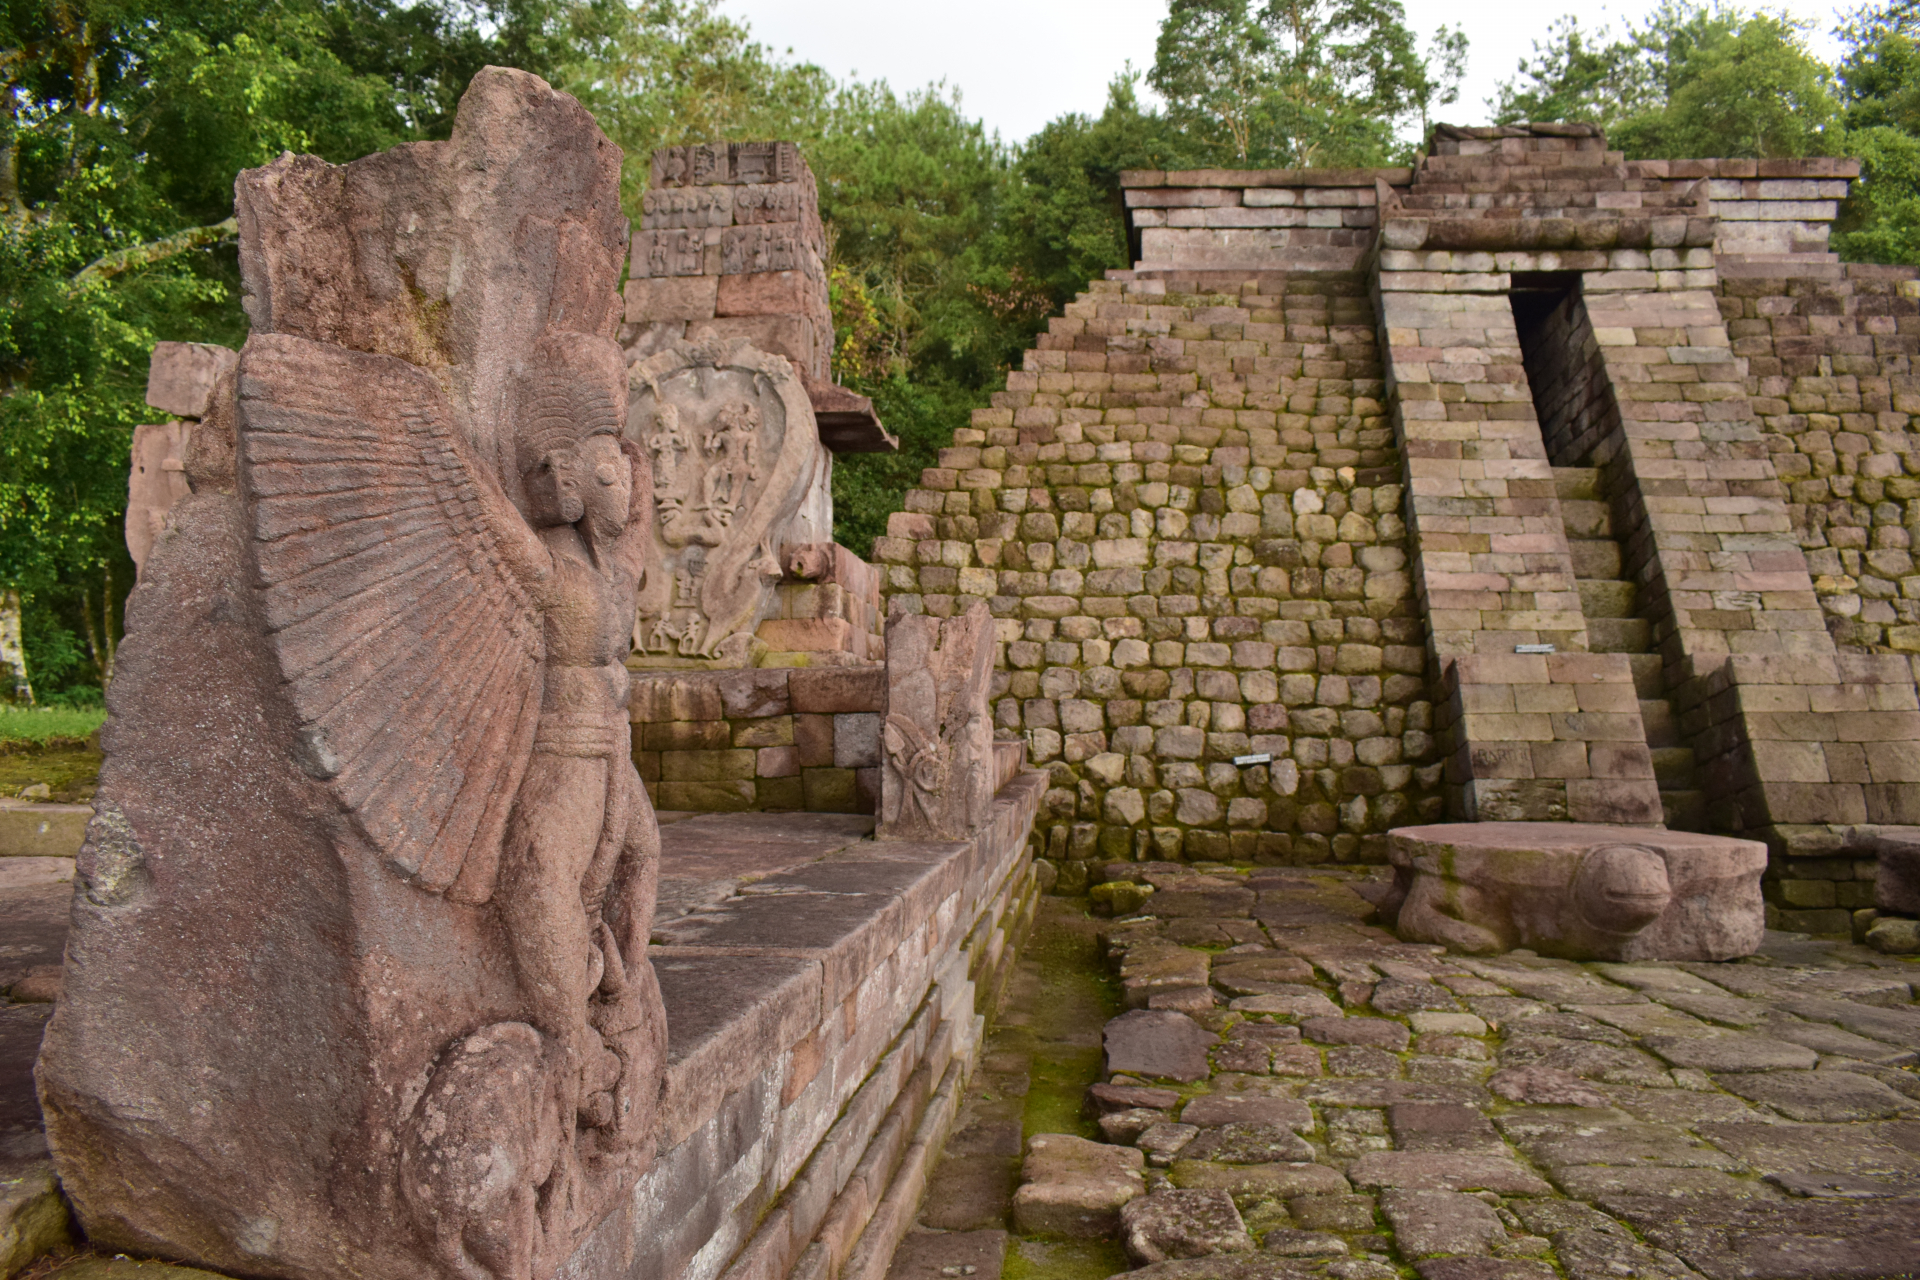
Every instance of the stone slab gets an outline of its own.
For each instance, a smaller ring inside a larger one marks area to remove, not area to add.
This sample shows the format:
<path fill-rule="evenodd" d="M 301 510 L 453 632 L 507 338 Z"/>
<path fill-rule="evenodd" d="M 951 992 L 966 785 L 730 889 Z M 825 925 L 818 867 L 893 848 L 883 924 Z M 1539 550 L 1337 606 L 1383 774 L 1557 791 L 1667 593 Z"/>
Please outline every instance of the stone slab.
<path fill-rule="evenodd" d="M 1104 1034 L 1107 1073 L 1123 1073 L 1142 1077 L 1190 1081 L 1205 1078 L 1211 1072 L 1206 1051 L 1218 1042 L 1218 1037 L 1202 1028 L 1187 1015 L 1175 1011 L 1136 1010 L 1109 1021 Z"/>

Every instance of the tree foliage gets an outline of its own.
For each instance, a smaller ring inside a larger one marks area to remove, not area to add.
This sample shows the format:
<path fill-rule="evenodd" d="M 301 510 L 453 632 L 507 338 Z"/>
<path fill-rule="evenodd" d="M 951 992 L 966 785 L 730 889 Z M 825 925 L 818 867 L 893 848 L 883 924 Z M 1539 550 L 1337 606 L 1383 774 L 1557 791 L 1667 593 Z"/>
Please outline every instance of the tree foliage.
<path fill-rule="evenodd" d="M 1609 40 L 1604 29 L 1590 33 L 1573 17 L 1560 18 L 1519 67 L 1519 76 L 1501 86 L 1495 120 L 1586 120 L 1606 126 L 1611 143 L 1632 158 L 1710 157 L 1792 157 L 1828 153 L 1838 140 L 1830 71 L 1806 50 L 1803 27 L 1780 16 L 1669 0 L 1642 24 L 1629 26 L 1623 39 Z"/>

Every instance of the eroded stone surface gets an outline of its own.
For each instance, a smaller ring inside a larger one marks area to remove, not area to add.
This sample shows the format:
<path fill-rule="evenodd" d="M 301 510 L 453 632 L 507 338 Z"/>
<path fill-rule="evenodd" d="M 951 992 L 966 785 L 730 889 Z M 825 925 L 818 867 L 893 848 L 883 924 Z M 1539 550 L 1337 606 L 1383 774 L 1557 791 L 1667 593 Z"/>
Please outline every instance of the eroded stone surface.
<path fill-rule="evenodd" d="M 1913 1262 L 1874 1215 L 1858 1216 L 1863 1238 L 1844 1244 L 1852 1219 L 1825 1217 L 1824 1206 L 1881 1206 L 1920 1194 L 1920 1013 L 1912 997 L 1920 966 L 1841 942 L 1768 935 L 1752 962 L 1585 962 L 1518 954 L 1475 958 L 1399 941 L 1333 906 L 1353 881 L 1333 868 L 1301 868 L 1285 873 L 1314 903 L 1312 923 L 1291 924 L 1283 887 L 1261 912 L 1261 952 L 1215 953 L 1207 975 L 1219 996 L 1265 984 L 1299 993 L 1300 1004 L 1257 1009 L 1248 995 L 1187 1018 L 1199 1035 L 1214 1034 L 1209 1077 L 1182 1083 L 1167 1111 L 1197 1126 L 1164 1169 L 1147 1168 L 1148 1184 L 1229 1194 L 1263 1253 L 1309 1263 L 1328 1279 L 1395 1275 L 1395 1258 L 1426 1275 L 1469 1280 L 1772 1278 L 1860 1275 Z M 1203 916 L 1105 923 L 1108 958 L 1120 974 L 1198 976 L 1207 957 Z M 1228 1129 L 1260 1122 L 1307 1138 L 1312 1158 L 1236 1164 Z M 1178 885 L 1174 870 L 1151 870 L 1161 893 Z M 1207 881 L 1233 880 L 1234 868 L 1209 866 Z M 1341 1242 L 1346 1253 L 1322 1252 L 1318 1235 Z M 1245 877 L 1272 885 L 1281 877 L 1255 870 Z M 1779 1230 L 1758 1226 L 1785 1208 Z M 1667 1214 L 1663 1235 L 1646 1225 Z M 1805 1244 L 1785 1243 L 1804 1226 Z"/>
<path fill-rule="evenodd" d="M 1132 1148 L 1108 1145 L 1062 1134 L 1041 1134 L 1031 1138 L 1022 1170 L 1022 1183 L 1013 1198 L 1013 1217 L 1017 1229 L 1027 1234 L 1073 1237 L 1113 1236 L 1120 1228 L 1120 1208 L 1145 1192 L 1142 1152 Z"/>
<path fill-rule="evenodd" d="M 1129 1202 L 1121 1210 L 1121 1237 L 1130 1256 L 1141 1265 L 1176 1258 L 1193 1258 L 1217 1254 L 1250 1252 L 1255 1246 L 1231 1197 L 1224 1192 L 1197 1190 L 1161 1190 Z"/>

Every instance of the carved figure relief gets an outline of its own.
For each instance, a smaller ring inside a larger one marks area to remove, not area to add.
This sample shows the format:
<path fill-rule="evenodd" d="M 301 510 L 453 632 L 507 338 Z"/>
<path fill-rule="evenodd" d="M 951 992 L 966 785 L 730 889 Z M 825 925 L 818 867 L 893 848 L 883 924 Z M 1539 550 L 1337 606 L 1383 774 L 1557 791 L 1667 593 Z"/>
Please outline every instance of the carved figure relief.
<path fill-rule="evenodd" d="M 705 232 L 699 229 L 666 229 L 636 233 L 634 238 L 636 251 L 633 260 L 636 265 L 645 264 L 647 277 L 661 277 L 699 275 L 704 272 L 706 239 Z"/>
<path fill-rule="evenodd" d="M 616 342 L 569 333 L 541 340 L 520 387 L 516 456 L 525 499 L 519 510 L 458 440 L 444 396 L 425 373 L 401 362 L 284 337 L 255 337 L 243 355 L 242 448 L 248 468 L 270 637 L 299 719 L 300 765 L 338 798 L 364 851 L 420 890 L 494 911 L 517 979 L 519 1016 L 456 1037 L 430 1072 L 403 1139 L 402 1193 L 419 1230 L 432 1236 L 450 1274 L 520 1279 L 556 1267 L 609 1189 L 640 1160 L 651 1130 L 664 1047 L 664 1018 L 645 950 L 659 836 L 628 751 L 626 648 L 632 605 L 649 549 L 648 462 L 622 437 L 625 370 Z M 442 675 L 397 702 L 392 678 L 411 668 L 484 673 L 478 689 Z M 289 392 L 292 386 L 378 389 L 330 408 Z M 370 541 L 350 522 L 318 518 L 344 504 L 389 534 Z M 419 577 L 417 593 L 392 591 L 395 575 Z M 327 565 L 325 597 L 315 599 L 314 565 Z M 436 639 L 459 636 L 457 655 Z M 371 668 L 389 679 L 355 681 Z M 340 480 L 365 476 L 348 494 Z"/>
<path fill-rule="evenodd" d="M 886 636 L 889 680 L 888 711 L 882 734 L 883 758 L 881 813 L 877 836 L 889 839 L 959 839 L 985 822 L 993 791 L 992 738 L 988 699 L 993 639 L 993 623 L 985 603 L 977 603 L 964 616 L 944 620 L 924 615 L 897 615 L 888 619 Z"/>
<path fill-rule="evenodd" d="M 810 255 L 803 252 L 798 223 L 758 224 L 729 228 L 722 232 L 721 246 L 722 274 L 738 274 L 798 270 L 811 266 Z"/>
<path fill-rule="evenodd" d="M 732 187 L 710 187 L 695 190 L 675 189 L 651 190 L 643 195 L 643 228 L 647 229 L 728 226 L 732 223 L 735 204 Z"/>
<path fill-rule="evenodd" d="M 97 815 L 77 860 L 67 980 L 35 1068 L 50 1149 L 89 1241 L 234 1275 L 371 1280 L 551 1280 L 651 1163 L 665 1049 L 664 1008 L 647 954 L 659 835 L 630 759 L 626 662 L 654 510 L 645 449 L 624 439 L 627 388 L 618 287 L 629 231 L 618 201 L 622 156 L 579 104 L 527 73 L 492 67 L 472 77 L 447 142 L 416 143 L 343 166 L 287 155 L 235 182 L 241 265 L 252 332 L 234 375 L 221 377 L 181 459 L 189 485 L 142 565 L 111 690 Z"/>
<path fill-rule="evenodd" d="M 800 172 L 798 148 L 790 142 L 761 142 L 757 143 L 722 143 L 662 148 L 655 152 L 650 186 L 655 189 L 730 184 L 794 183 Z"/>
<path fill-rule="evenodd" d="M 810 402 L 789 361 L 739 343 L 681 344 L 633 366 L 628 438 L 645 448 L 654 473 L 655 541 L 666 571 L 642 591 L 633 630 L 634 647 L 641 652 L 740 662 L 781 574 L 778 548 L 811 489 L 824 485 L 828 457 L 819 444 Z"/>

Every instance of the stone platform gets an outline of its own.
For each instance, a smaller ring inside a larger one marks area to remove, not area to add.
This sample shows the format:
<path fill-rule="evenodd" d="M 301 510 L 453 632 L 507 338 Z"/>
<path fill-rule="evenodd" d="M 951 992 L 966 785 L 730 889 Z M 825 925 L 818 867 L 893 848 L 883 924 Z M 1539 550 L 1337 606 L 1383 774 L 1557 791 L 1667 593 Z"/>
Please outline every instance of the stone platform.
<path fill-rule="evenodd" d="M 1085 1155 L 1064 1175 L 1057 1159 L 1028 1159 L 1033 1182 L 1077 1180 L 1083 1206 L 1120 1222 L 1140 1280 L 1206 1276 L 1266 1280 L 1533 1280 L 1641 1277 L 1645 1280 L 1872 1280 L 1920 1273 L 1920 1073 L 1920 1009 L 1913 1000 L 1920 965 L 1847 943 L 1770 931 L 1753 957 L 1731 962 L 1578 963 L 1524 954 L 1468 958 L 1397 940 L 1373 921 L 1387 881 L 1370 867 L 1252 868 L 1117 863 L 1104 874 L 1156 887 L 1145 914 L 1106 925 L 1103 942 L 1128 1011 L 1107 1024 L 1104 1083 L 1090 1093 L 1110 1160 Z M 1084 1172 L 1122 1162 L 1138 1171 L 1134 1188 Z M 1059 1201 L 1057 1186 L 1026 1199 Z"/>
<path fill-rule="evenodd" d="M 1492 954 L 1522 948 L 1563 958 L 1613 960 L 1726 960 L 1753 953 L 1763 938 L 1765 911 L 1760 882 L 1768 863 L 1768 848 L 1759 842 L 1685 832 L 1584 823 L 1484 822 L 1401 828 L 1391 833 L 1390 857 L 1396 870 L 1394 890 L 1381 907 L 1407 941 L 1438 943 L 1469 954 Z"/>
<path fill-rule="evenodd" d="M 579 1280 L 707 1280 L 714 1276 L 881 1275 L 918 1202 L 921 1183 L 978 1053 L 982 1015 L 999 992 L 1038 895 L 1026 842 L 1045 776 L 1027 772 L 1001 786 L 988 827 L 970 841 L 940 844 L 872 841 L 869 816 L 801 813 L 662 814 L 662 876 L 652 955 L 666 1001 L 670 1041 L 659 1157 L 625 1214 L 616 1214 L 561 1273 Z M 52 1184 L 31 1072 L 50 1004 L 0 1006 L 0 1274 L 7 1274 L 7 1231 L 45 1209 Z M 62 954 L 72 859 L 0 858 L 0 987 Z"/>

